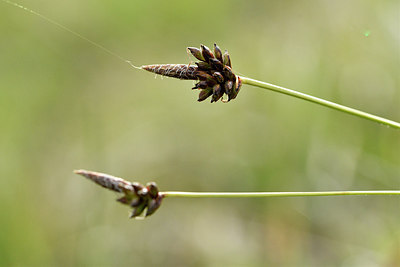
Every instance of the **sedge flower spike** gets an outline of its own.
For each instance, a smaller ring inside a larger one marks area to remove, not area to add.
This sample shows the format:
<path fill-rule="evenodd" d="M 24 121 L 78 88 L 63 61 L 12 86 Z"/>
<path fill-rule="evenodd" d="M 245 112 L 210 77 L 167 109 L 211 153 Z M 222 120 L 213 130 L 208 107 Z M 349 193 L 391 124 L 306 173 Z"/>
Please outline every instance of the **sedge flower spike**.
<path fill-rule="evenodd" d="M 242 76 L 235 75 L 233 71 L 230 57 L 227 51 L 223 54 L 220 48 L 214 43 L 214 52 L 202 44 L 200 48 L 190 47 L 186 48 L 195 58 L 199 60 L 196 65 L 188 64 L 168 64 L 148 65 L 140 66 L 141 69 L 161 75 L 175 78 L 183 80 L 198 80 L 193 89 L 200 89 L 198 101 L 203 101 L 211 96 L 211 102 L 215 102 L 221 99 L 224 103 L 236 98 L 242 84 L 245 84 L 294 97 L 332 109 L 365 119 L 383 124 L 400 130 L 400 123 L 353 108 L 300 92 L 280 86 Z M 225 94 L 229 97 L 227 100 L 222 99 Z"/>
<path fill-rule="evenodd" d="M 133 210 L 129 218 L 133 218 L 141 216 L 142 214 L 146 217 L 151 215 L 160 207 L 163 197 L 159 192 L 157 185 L 153 182 L 149 182 L 144 186 L 136 182 L 130 182 L 123 179 L 106 174 L 102 173 L 83 170 L 77 170 L 75 173 L 83 176 L 103 187 L 116 192 L 125 194 L 116 201 L 126 205 L 130 206 Z"/>
<path fill-rule="evenodd" d="M 141 68 L 148 71 L 165 76 L 188 80 L 196 80 L 198 81 L 192 89 L 199 89 L 200 92 L 198 100 L 199 102 L 203 101 L 209 97 L 211 97 L 211 103 L 223 99 L 224 93 L 228 97 L 227 102 L 236 98 L 242 83 L 241 79 L 233 73 L 229 54 L 226 50 L 223 54 L 221 50 L 215 43 L 214 46 L 214 52 L 202 44 L 200 48 L 190 47 L 186 48 L 199 62 L 194 63 L 197 65 L 175 64 L 170 64 L 148 65 L 142 66 Z"/>
<path fill-rule="evenodd" d="M 259 198 L 282 197 L 294 197 L 341 196 L 384 196 L 395 195 L 400 196 L 400 190 L 350 191 L 335 191 L 313 192 L 199 192 L 159 191 L 155 183 L 153 182 L 148 183 L 144 186 L 136 182 L 130 182 L 120 178 L 107 174 L 83 170 L 78 170 L 74 172 L 91 180 L 97 184 L 103 187 L 116 192 L 124 194 L 125 195 L 116 200 L 128 206 L 133 209 L 130 217 L 146 217 L 154 213 L 160 206 L 163 199 L 175 197 L 180 198 L 251 198 L 255 197 Z"/>

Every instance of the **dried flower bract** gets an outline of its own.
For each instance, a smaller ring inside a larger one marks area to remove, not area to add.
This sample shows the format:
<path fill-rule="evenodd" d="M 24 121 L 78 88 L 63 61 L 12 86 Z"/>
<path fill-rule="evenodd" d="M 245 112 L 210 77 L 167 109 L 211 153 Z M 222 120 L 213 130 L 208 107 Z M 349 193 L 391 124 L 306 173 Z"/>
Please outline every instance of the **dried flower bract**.
<path fill-rule="evenodd" d="M 194 63 L 197 65 L 173 64 L 147 65 L 142 67 L 142 69 L 165 76 L 188 80 L 199 80 L 192 89 L 197 89 L 201 90 L 198 101 L 203 101 L 211 96 L 211 102 L 215 102 L 222 98 L 225 93 L 228 97 L 227 101 L 235 99 L 241 87 L 241 79 L 233 73 L 231 63 L 230 56 L 226 50 L 223 54 L 219 47 L 214 43 L 214 51 L 211 51 L 208 47 L 201 45 L 200 49 L 193 47 L 187 47 L 188 50 L 199 62 Z"/>
<path fill-rule="evenodd" d="M 138 183 L 134 182 L 130 182 L 125 180 L 121 178 L 115 177 L 107 174 L 83 170 L 76 170 L 75 173 L 83 176 L 104 187 L 116 192 L 125 194 L 120 198 L 116 200 L 119 202 L 130 206 L 133 210 L 131 214 L 131 218 L 140 216 L 145 212 L 146 217 L 154 213 L 158 209 L 161 204 L 163 197 L 159 192 L 157 186 L 154 182 L 150 182 L 144 186 Z"/>

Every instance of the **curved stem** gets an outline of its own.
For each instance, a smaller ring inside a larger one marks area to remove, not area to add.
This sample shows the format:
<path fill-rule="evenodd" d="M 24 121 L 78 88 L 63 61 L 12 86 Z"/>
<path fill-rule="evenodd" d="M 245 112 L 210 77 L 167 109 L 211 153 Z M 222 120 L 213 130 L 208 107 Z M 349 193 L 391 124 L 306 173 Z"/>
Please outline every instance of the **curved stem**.
<path fill-rule="evenodd" d="M 400 123 L 377 116 L 355 109 L 332 102 L 299 92 L 279 86 L 245 77 L 240 77 L 242 83 L 270 90 L 292 96 L 298 98 L 321 105 L 330 108 L 366 119 L 387 125 L 396 129 L 400 129 Z"/>
<path fill-rule="evenodd" d="M 332 191 L 310 192 L 181 192 L 173 191 L 159 192 L 163 197 L 167 197 L 206 198 L 239 198 L 243 197 L 247 198 L 254 197 L 299 197 L 322 196 L 358 196 L 381 195 L 400 195 L 400 190 L 384 190 L 370 191 Z"/>

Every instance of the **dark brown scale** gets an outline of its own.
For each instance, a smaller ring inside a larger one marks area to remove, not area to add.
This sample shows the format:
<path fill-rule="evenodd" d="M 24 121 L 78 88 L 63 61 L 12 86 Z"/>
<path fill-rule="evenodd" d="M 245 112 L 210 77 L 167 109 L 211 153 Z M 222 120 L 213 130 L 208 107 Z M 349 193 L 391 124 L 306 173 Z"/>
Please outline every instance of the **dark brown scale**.
<path fill-rule="evenodd" d="M 207 81 L 201 81 L 197 83 L 196 84 L 192 89 L 196 89 L 201 88 L 199 89 L 204 89 L 210 86 L 208 85 Z"/>
<path fill-rule="evenodd" d="M 162 196 L 157 196 L 157 198 L 151 199 L 148 203 L 148 208 L 146 214 L 146 216 L 152 215 L 160 206 L 163 198 Z"/>
<path fill-rule="evenodd" d="M 216 84 L 215 86 L 214 84 L 212 98 L 211 103 L 218 101 L 222 96 L 223 96 L 224 92 L 220 84 Z"/>
<path fill-rule="evenodd" d="M 208 63 L 210 59 L 211 58 L 215 58 L 213 53 L 212 52 L 207 46 L 203 45 L 201 45 L 201 49 L 202 55 L 203 56 L 205 61 Z"/>
<path fill-rule="evenodd" d="M 233 86 L 233 82 L 232 81 L 228 81 L 224 83 L 224 86 L 225 92 L 227 95 L 231 94 Z"/>
<path fill-rule="evenodd" d="M 209 87 L 205 89 L 204 89 L 200 92 L 198 100 L 199 102 L 203 101 L 213 94 L 213 89 Z"/>
<path fill-rule="evenodd" d="M 212 76 L 209 74 L 203 71 L 200 71 L 196 73 L 197 80 L 198 79 L 202 81 L 209 81 L 214 80 L 213 76 Z"/>
<path fill-rule="evenodd" d="M 147 65 L 140 67 L 143 69 L 147 71 L 155 73 L 161 75 L 186 80 L 196 80 L 198 79 L 196 75 L 198 71 L 198 67 L 194 65 L 180 64 L 157 64 L 155 65 Z"/>
<path fill-rule="evenodd" d="M 219 45 L 214 44 L 214 54 L 217 59 L 221 62 L 223 62 L 222 53 L 221 49 L 217 46 Z"/>
<path fill-rule="evenodd" d="M 187 48 L 189 52 L 191 52 L 193 56 L 197 58 L 198 60 L 203 61 L 205 60 L 200 49 L 193 47 L 189 47 Z"/>
<path fill-rule="evenodd" d="M 224 66 L 220 61 L 215 58 L 210 58 L 210 60 L 209 60 L 212 67 L 217 70 L 220 71 L 222 71 L 224 67 Z"/>
<path fill-rule="evenodd" d="M 205 70 L 207 71 L 212 69 L 212 68 L 208 63 L 201 61 L 199 62 L 194 63 L 199 67 L 199 70 Z"/>
<path fill-rule="evenodd" d="M 241 89 L 242 82 L 240 78 L 238 78 L 236 84 L 231 93 L 231 94 L 228 95 L 228 101 L 229 101 L 236 98 L 238 93 L 239 93 L 240 87 Z"/>
<path fill-rule="evenodd" d="M 227 80 L 232 80 L 232 81 L 236 79 L 235 75 L 233 73 L 231 68 L 227 66 L 224 66 L 223 70 L 223 74 L 229 79 Z"/>
<path fill-rule="evenodd" d="M 226 52 L 223 54 L 223 64 L 227 66 L 232 67 L 231 64 L 230 55 L 229 57 L 228 51 L 224 51 Z"/>
<path fill-rule="evenodd" d="M 218 72 L 214 72 L 213 75 L 213 76 L 217 81 L 217 82 L 221 84 L 224 83 L 224 78 L 222 74 Z"/>

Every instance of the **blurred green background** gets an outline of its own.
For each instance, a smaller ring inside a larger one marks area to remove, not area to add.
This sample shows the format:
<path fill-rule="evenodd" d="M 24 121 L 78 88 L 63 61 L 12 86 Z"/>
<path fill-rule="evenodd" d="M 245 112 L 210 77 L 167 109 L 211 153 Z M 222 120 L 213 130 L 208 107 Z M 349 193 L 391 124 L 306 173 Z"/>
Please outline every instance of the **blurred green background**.
<path fill-rule="evenodd" d="M 21 9 L 0 2 L 0 80 L 0 265 L 37 266 L 49 265 L 180 266 L 323 266 L 400 266 L 400 197 L 344 197 L 249 199 L 167 199 L 154 215 L 142 221 L 128 219 L 129 209 L 115 201 L 117 195 L 73 174 L 72 170 L 81 168 L 108 173 L 142 183 L 156 181 L 161 190 L 202 191 L 295 191 L 400 189 L 400 131 L 296 99 L 244 85 L 238 98 L 228 104 L 196 101 L 198 93 L 191 90 L 193 82 L 158 77 L 136 69 L 73 35 Z M 229 50 L 236 73 L 301 91 L 400 122 L 400 1 L 160 1 L 52 1 L 18 1 L 140 65 L 160 63 L 190 63 L 185 47 L 203 44 L 210 46 L 215 42 L 223 49 Z"/>

